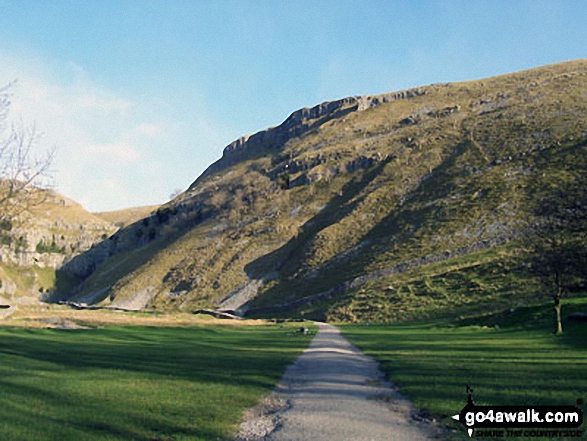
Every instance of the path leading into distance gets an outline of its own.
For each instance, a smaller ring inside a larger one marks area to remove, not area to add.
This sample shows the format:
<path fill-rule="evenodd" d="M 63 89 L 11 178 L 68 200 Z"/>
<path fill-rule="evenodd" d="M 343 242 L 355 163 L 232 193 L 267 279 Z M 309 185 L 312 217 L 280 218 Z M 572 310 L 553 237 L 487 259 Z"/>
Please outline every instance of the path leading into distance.
<path fill-rule="evenodd" d="M 275 420 L 276 428 L 270 435 L 259 439 L 275 441 L 359 440 L 363 441 L 374 440 L 420 441 L 433 439 L 430 434 L 430 429 L 426 430 L 415 423 L 410 416 L 411 407 L 409 402 L 392 389 L 385 380 L 375 361 L 365 355 L 342 336 L 336 327 L 325 324 L 318 324 L 319 330 L 309 347 L 296 362 L 287 369 L 274 394 L 287 404 Z"/>

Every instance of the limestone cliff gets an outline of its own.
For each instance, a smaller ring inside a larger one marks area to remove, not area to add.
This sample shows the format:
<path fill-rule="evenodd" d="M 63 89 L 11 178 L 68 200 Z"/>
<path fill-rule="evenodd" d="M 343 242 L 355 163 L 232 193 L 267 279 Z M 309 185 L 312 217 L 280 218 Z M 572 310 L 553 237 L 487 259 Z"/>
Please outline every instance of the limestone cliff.
<path fill-rule="evenodd" d="M 114 225 L 90 214 L 75 202 L 51 190 L 45 190 L 46 197 L 44 202 L 0 229 L 0 294 L 33 296 L 38 297 L 40 289 L 43 294 L 52 289 L 50 280 L 55 278 L 54 273 L 75 256 L 87 251 L 95 244 L 107 238 L 117 230 Z M 39 281 L 39 273 L 43 273 L 43 278 L 48 280 Z"/>
<path fill-rule="evenodd" d="M 193 189 L 203 179 L 210 175 L 225 169 L 246 158 L 250 154 L 262 154 L 264 149 L 279 150 L 291 139 L 302 136 L 307 133 L 336 118 L 341 118 L 350 113 L 365 110 L 386 103 L 402 99 L 407 99 L 427 94 L 425 87 L 407 90 L 374 96 L 365 96 L 349 97 L 334 101 L 330 101 L 319 104 L 311 108 L 303 108 L 294 112 L 280 125 L 250 135 L 244 136 L 234 141 L 224 148 L 222 158 L 210 166 L 189 188 Z"/>

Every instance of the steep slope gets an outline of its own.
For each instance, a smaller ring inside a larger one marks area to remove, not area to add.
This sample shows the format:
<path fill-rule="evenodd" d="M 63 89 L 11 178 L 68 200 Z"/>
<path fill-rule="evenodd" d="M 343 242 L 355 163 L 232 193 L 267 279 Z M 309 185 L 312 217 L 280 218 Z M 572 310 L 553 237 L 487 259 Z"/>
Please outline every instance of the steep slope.
<path fill-rule="evenodd" d="M 213 307 L 275 313 L 310 304 L 319 305 L 311 313 L 330 314 L 335 302 L 339 311 L 352 304 L 363 285 L 420 267 L 499 247 L 515 239 L 541 189 L 563 184 L 586 171 L 587 111 L 587 61 L 579 60 L 467 83 L 437 84 L 375 97 L 353 97 L 294 112 L 283 124 L 252 136 L 239 139 L 226 148 L 223 155 L 187 191 L 149 217 L 127 227 L 64 267 L 67 271 L 86 280 L 71 296 L 75 300 L 120 304 L 126 302 L 164 309 L 187 309 Z M 391 298 L 381 294 L 378 303 L 391 303 Z"/>
<path fill-rule="evenodd" d="M 27 297 L 34 299 L 47 296 L 55 290 L 56 270 L 74 256 L 90 249 L 92 245 L 105 239 L 118 229 L 113 225 L 91 214 L 76 202 L 51 190 L 38 190 L 43 196 L 39 198 L 43 203 L 22 214 L 11 223 L 0 226 L 0 295 L 6 298 Z M 72 280 L 68 280 L 62 288 L 71 288 Z M 59 281 L 63 284 L 66 278 Z"/>

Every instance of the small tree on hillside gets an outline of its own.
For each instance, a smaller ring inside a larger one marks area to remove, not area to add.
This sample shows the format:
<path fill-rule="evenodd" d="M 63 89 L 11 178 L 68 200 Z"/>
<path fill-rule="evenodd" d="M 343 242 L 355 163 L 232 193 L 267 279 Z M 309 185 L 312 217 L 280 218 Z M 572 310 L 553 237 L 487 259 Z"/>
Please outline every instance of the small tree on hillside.
<path fill-rule="evenodd" d="M 288 190 L 290 189 L 291 181 L 291 175 L 287 171 L 285 172 L 280 174 L 279 177 L 279 184 L 281 189 L 284 190 Z"/>
<path fill-rule="evenodd" d="M 556 326 L 555 331 L 558 335 L 563 332 L 562 319 L 562 300 L 571 286 L 586 275 L 585 261 L 587 263 L 587 189 L 583 182 L 577 181 L 561 190 L 552 191 L 537 204 L 534 211 L 536 221 L 530 229 L 527 242 L 532 253 L 531 268 L 550 292 L 555 310 Z"/>
<path fill-rule="evenodd" d="M 0 87 L 0 223 L 10 225 L 17 219 L 19 215 L 44 202 L 47 193 L 38 189 L 46 187 L 49 176 L 49 168 L 53 160 L 54 152 L 50 151 L 41 156 L 35 156 L 34 150 L 39 140 L 39 136 L 34 127 L 25 128 L 23 124 L 9 124 L 8 119 L 10 107 L 10 97 L 9 90 L 13 83 Z"/>
<path fill-rule="evenodd" d="M 179 195 L 183 193 L 183 190 L 179 188 L 176 188 L 170 193 L 169 198 L 170 201 L 174 199 L 179 196 Z"/>

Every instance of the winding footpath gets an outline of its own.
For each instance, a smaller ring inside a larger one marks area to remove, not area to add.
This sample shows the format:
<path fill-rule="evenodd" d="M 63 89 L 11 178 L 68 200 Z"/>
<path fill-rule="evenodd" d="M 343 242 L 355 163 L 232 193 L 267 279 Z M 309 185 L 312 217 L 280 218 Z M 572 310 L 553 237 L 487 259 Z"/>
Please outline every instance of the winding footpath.
<path fill-rule="evenodd" d="M 431 429 L 416 423 L 410 418 L 411 404 L 392 389 L 374 360 L 365 355 L 342 336 L 336 327 L 318 323 L 319 331 L 306 351 L 286 371 L 270 400 L 283 403 L 282 408 L 272 416 L 272 427 L 264 433 L 253 436 L 242 435 L 250 427 L 255 425 L 255 421 L 245 421 L 241 427 L 241 435 L 239 439 L 280 441 L 355 440 L 407 440 L 420 441 L 433 439 Z"/>

